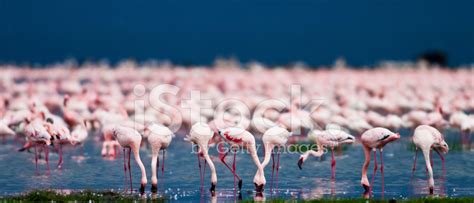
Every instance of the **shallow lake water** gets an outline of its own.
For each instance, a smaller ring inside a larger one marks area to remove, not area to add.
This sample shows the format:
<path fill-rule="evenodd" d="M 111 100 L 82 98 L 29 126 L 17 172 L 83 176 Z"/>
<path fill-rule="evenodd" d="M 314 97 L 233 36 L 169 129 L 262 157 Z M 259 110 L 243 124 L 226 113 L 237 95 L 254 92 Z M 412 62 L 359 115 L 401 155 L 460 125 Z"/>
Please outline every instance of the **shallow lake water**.
<path fill-rule="evenodd" d="M 62 169 L 55 168 L 59 156 L 55 153 L 50 153 L 51 172 L 47 174 L 45 161 L 40 160 L 38 173 L 35 172 L 34 153 L 16 151 L 22 144 L 9 138 L 5 144 L 0 145 L 0 195 L 11 195 L 35 189 L 54 189 L 67 191 L 86 189 L 124 191 L 123 155 L 121 150 L 116 159 L 103 158 L 100 154 L 101 143 L 91 134 L 83 149 L 79 148 L 65 147 L 64 152 L 65 161 Z M 364 157 L 361 144 L 357 142 L 336 153 L 336 178 L 331 181 L 331 158 L 329 153 L 324 155 L 322 159 L 311 157 L 304 163 L 303 170 L 299 169 L 297 165 L 299 153 L 281 153 L 278 187 L 271 188 L 271 163 L 266 167 L 265 174 L 267 182 L 264 194 L 265 199 L 281 198 L 286 199 L 308 199 L 338 197 L 348 197 L 355 198 L 362 197 L 363 189 L 360 185 L 360 175 Z M 417 170 L 412 178 L 414 150 L 410 140 L 412 132 L 408 130 L 403 130 L 401 139 L 387 145 L 384 149 L 385 191 L 382 195 L 380 171 L 376 173 L 373 197 L 380 198 L 406 198 L 427 196 L 428 192 L 426 172 L 422 155 L 418 154 Z M 204 188 L 200 190 L 200 178 L 196 155 L 192 153 L 192 145 L 182 140 L 182 136 L 177 135 L 166 153 L 164 177 L 159 176 L 158 195 L 170 200 L 189 201 L 207 201 L 212 200 L 209 190 L 210 182 L 209 168 L 206 172 Z M 435 195 L 457 197 L 474 196 L 474 151 L 472 135 L 462 135 L 457 131 L 447 130 L 444 135 L 451 149 L 446 156 L 444 173 L 439 157 L 433 151 L 435 186 Z M 234 193 L 234 181 L 231 172 L 219 161 L 216 148 L 211 148 L 210 151 L 217 169 L 218 181 L 215 200 L 255 199 L 253 180 L 256 168 L 248 154 L 237 154 L 236 172 L 244 179 L 241 195 Z M 146 190 L 148 197 L 150 194 L 150 186 L 151 174 L 150 170 L 151 150 L 144 146 L 140 152 L 147 171 L 148 184 Z M 136 191 L 140 185 L 140 172 L 132 157 L 133 186 Z M 369 168 L 369 180 L 372 175 L 373 159 Z M 263 160 L 263 151 L 259 150 L 260 160 Z M 232 156 L 228 156 L 228 162 L 232 163 Z"/>

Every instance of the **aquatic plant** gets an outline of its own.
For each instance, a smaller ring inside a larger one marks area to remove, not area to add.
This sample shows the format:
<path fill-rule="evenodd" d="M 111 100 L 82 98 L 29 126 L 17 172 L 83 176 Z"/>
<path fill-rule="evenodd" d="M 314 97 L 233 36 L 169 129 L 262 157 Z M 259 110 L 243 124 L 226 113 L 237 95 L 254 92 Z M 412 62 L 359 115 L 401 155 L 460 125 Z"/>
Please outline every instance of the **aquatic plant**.
<path fill-rule="evenodd" d="M 74 192 L 67 194 L 52 190 L 34 190 L 26 193 L 13 196 L 0 197 L 0 202 L 44 202 L 48 201 L 49 202 L 53 201 L 58 202 L 70 202 L 72 201 L 85 202 L 134 202 L 140 199 L 140 196 L 131 195 L 127 195 L 112 191 L 98 191 L 86 190 L 82 191 Z M 162 202 L 165 200 L 161 198 L 157 198 L 155 199 L 148 199 L 148 201 L 157 202 Z"/>

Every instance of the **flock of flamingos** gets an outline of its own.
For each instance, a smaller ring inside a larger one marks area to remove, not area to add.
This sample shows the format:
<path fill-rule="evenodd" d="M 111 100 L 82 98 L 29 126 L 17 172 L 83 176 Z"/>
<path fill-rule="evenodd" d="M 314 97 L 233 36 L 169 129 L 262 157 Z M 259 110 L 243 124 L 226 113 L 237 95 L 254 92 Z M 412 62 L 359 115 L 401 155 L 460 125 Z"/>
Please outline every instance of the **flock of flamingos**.
<path fill-rule="evenodd" d="M 130 192 L 132 188 L 130 157 L 132 153 L 141 173 L 139 193 L 143 194 L 148 181 L 145 167 L 140 158 L 140 146 L 148 143 L 151 147 L 151 192 L 157 193 L 157 171 L 160 166 L 159 154 L 162 150 L 161 170 L 164 171 L 165 152 L 176 134 L 196 147 L 202 185 L 206 167 L 210 170 L 211 184 L 210 191 L 214 196 L 218 181 L 215 160 L 222 162 L 233 173 L 235 190 L 240 191 L 243 181 L 236 172 L 235 151 L 245 148 L 257 168 L 253 181 L 258 194 L 264 190 L 266 182 L 264 171 L 272 158 L 272 178 L 275 171 L 278 178 L 280 148 L 304 140 L 314 142 L 318 149 L 305 151 L 294 164 L 301 169 L 309 156 L 322 157 L 326 151 L 331 150 L 332 177 L 334 177 L 336 165 L 333 150 L 340 145 L 361 142 L 365 156 L 361 172 L 361 186 L 369 193 L 377 170 L 384 176 L 383 147 L 403 136 L 411 136 L 416 149 L 413 167 L 415 171 L 418 151 L 422 151 L 426 164 L 429 193 L 433 193 L 434 183 L 431 158 L 431 151 L 435 151 L 442 158 L 449 150 L 442 133 L 445 128 L 456 128 L 461 133 L 469 134 L 474 131 L 474 115 L 468 113 L 474 111 L 474 82 L 472 69 L 461 69 L 455 70 L 389 67 L 374 69 L 305 69 L 265 68 L 255 63 L 245 68 L 229 64 L 212 67 L 180 67 L 168 65 L 152 65 L 138 66 L 132 63 L 124 63 L 114 68 L 99 64 L 86 65 L 80 68 L 68 67 L 64 64 L 37 69 L 1 66 L 0 83 L 0 135 L 4 140 L 12 138 L 23 142 L 19 151 L 34 151 L 37 170 L 39 158 L 48 162 L 49 150 L 60 155 L 58 167 L 62 167 L 63 161 L 62 145 L 80 146 L 93 135 L 99 135 L 103 147 L 100 155 L 107 157 L 116 157 L 118 149 L 123 148 L 125 181 L 130 180 Z M 264 146 L 264 160 L 259 159 L 256 139 L 260 139 Z M 208 150 L 214 146 L 220 147 L 218 159 L 209 155 Z M 413 129 L 413 135 L 401 135 L 396 132 L 401 128 Z M 366 175 L 372 158 L 374 163 L 371 181 Z M 232 164 L 226 163 L 232 155 L 234 160 Z M 223 150 L 223 142 L 230 150 Z"/>

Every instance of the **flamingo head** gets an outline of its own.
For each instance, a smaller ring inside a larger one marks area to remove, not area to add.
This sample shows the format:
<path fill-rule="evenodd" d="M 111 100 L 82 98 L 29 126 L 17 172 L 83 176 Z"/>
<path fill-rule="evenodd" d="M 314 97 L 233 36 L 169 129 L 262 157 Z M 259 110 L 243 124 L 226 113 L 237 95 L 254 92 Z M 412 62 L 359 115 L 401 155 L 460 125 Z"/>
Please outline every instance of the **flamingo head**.
<path fill-rule="evenodd" d="M 399 133 L 395 133 L 395 135 L 393 135 L 397 138 L 395 139 L 399 139 L 401 137 Z"/>
<path fill-rule="evenodd" d="M 302 166 L 304 162 L 304 158 L 302 157 L 300 157 L 297 164 L 298 164 L 299 169 L 302 170 Z"/>
<path fill-rule="evenodd" d="M 139 191 L 142 196 L 145 192 L 146 183 L 141 183 Z"/>
<path fill-rule="evenodd" d="M 387 140 L 387 144 L 389 142 L 395 141 L 399 139 L 401 137 L 399 133 L 393 133 L 391 134 L 390 134 Z"/>
<path fill-rule="evenodd" d="M 37 135 L 40 140 L 44 141 L 46 145 L 51 145 L 51 140 L 52 142 L 53 138 L 45 129 L 44 131 L 37 132 L 39 133 Z"/>
<path fill-rule="evenodd" d="M 259 194 L 263 193 L 265 184 L 266 184 L 266 180 L 264 175 L 263 172 L 263 168 L 261 169 L 259 169 L 256 174 L 253 181 L 255 186 L 256 193 Z M 241 182 L 241 181 L 239 181 L 239 188 L 240 190 Z"/>
<path fill-rule="evenodd" d="M 215 192 L 216 184 L 215 183 L 211 183 L 210 191 L 213 197 L 214 195 L 215 197 Z"/>
<path fill-rule="evenodd" d="M 264 190 L 264 184 L 260 184 L 254 183 L 256 192 L 258 194 L 262 194 Z"/>
<path fill-rule="evenodd" d="M 449 149 L 449 148 L 448 144 L 444 141 L 442 141 L 442 142 L 436 145 L 435 147 L 443 153 L 445 154 L 448 153 Z"/>
<path fill-rule="evenodd" d="M 69 102 L 70 97 L 67 93 L 64 97 L 63 104 L 65 106 L 67 106 L 68 100 Z"/>
<path fill-rule="evenodd" d="M 355 138 L 354 136 L 347 134 L 346 133 L 345 137 L 343 137 L 342 141 L 339 143 L 350 144 L 354 143 L 356 139 Z"/>

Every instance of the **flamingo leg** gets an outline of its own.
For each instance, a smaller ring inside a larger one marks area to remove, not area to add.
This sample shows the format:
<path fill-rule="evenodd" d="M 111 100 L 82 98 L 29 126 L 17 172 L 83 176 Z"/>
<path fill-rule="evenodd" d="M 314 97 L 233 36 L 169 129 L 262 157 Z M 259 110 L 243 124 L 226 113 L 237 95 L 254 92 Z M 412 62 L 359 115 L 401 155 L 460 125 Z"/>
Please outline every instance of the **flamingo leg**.
<path fill-rule="evenodd" d="M 443 155 L 438 151 L 440 150 L 435 150 L 439 156 L 442 162 L 442 167 L 443 173 L 444 175 L 446 171 L 445 166 L 445 159 Z"/>
<path fill-rule="evenodd" d="M 203 188 L 203 179 L 202 170 L 200 158 L 199 153 L 195 154 L 197 155 L 198 165 L 199 169 L 200 181 L 200 188 Z"/>
<path fill-rule="evenodd" d="M 35 169 L 37 174 L 38 172 L 38 154 L 37 149 L 37 145 L 35 142 L 34 146 L 35 150 Z"/>
<path fill-rule="evenodd" d="M 380 154 L 380 157 L 381 165 L 380 169 L 381 173 L 382 191 L 382 197 L 384 194 L 384 170 L 383 155 L 383 150 L 381 149 L 379 150 Z"/>
<path fill-rule="evenodd" d="M 59 153 L 59 159 L 57 167 L 60 169 L 61 167 L 62 169 L 63 159 L 62 150 L 62 146 L 63 145 L 59 144 L 59 149 L 58 147 Z"/>
<path fill-rule="evenodd" d="M 236 168 L 236 152 L 234 151 L 233 158 L 233 160 L 232 169 L 235 174 Z M 234 191 L 236 188 L 236 179 L 234 175 Z"/>
<path fill-rule="evenodd" d="M 273 181 L 275 166 L 274 154 L 274 150 L 273 149 L 271 153 L 272 161 L 272 168 L 271 183 L 271 190 L 273 190 Z"/>
<path fill-rule="evenodd" d="M 280 164 L 280 152 L 278 149 L 277 154 L 277 158 L 276 173 L 276 179 L 275 183 L 276 181 L 276 185 L 275 188 L 276 186 L 276 191 L 278 191 L 278 179 Z"/>
<path fill-rule="evenodd" d="M 165 163 L 165 156 L 166 150 L 163 150 L 162 159 L 162 177 L 164 177 Z"/>
<path fill-rule="evenodd" d="M 159 155 L 157 155 L 157 170 L 158 170 L 160 166 L 160 162 Z M 157 178 L 159 175 L 159 173 L 157 173 Z"/>
<path fill-rule="evenodd" d="M 331 178 L 334 179 L 335 179 L 335 169 L 336 163 L 334 155 L 334 148 L 331 148 Z"/>
<path fill-rule="evenodd" d="M 415 150 L 415 154 L 414 161 L 412 169 L 412 177 L 413 177 L 416 170 L 416 165 L 418 152 L 418 148 L 416 146 Z"/>
<path fill-rule="evenodd" d="M 165 163 L 165 158 L 166 150 L 163 149 L 162 162 L 162 178 L 161 183 L 164 187 L 164 177 Z"/>
<path fill-rule="evenodd" d="M 236 177 L 239 181 L 239 185 L 243 184 L 242 183 L 242 180 L 241 179 L 230 166 L 226 163 L 225 158 L 227 156 L 228 152 L 227 152 L 221 156 L 220 159 L 223 164 L 231 171 L 235 178 Z"/>
<path fill-rule="evenodd" d="M 208 160 L 204 159 L 203 175 L 203 183 L 204 181 L 205 175 L 206 173 L 207 161 Z"/>
<path fill-rule="evenodd" d="M 374 167 L 371 181 L 370 186 L 371 187 L 370 191 L 372 192 L 374 180 L 378 166 L 377 166 L 376 151 L 375 149 L 374 151 Z"/>
<path fill-rule="evenodd" d="M 130 165 L 131 157 L 131 148 L 129 148 L 128 153 L 128 165 L 130 181 L 130 193 L 134 192 L 133 191 L 132 180 L 131 163 Z"/>
<path fill-rule="evenodd" d="M 47 145 L 44 145 L 45 155 L 45 159 L 47 166 L 47 171 L 48 175 L 50 174 L 49 159 L 49 149 Z"/>
<path fill-rule="evenodd" d="M 124 187 L 125 193 L 126 193 L 128 189 L 127 186 L 128 188 L 127 179 L 127 170 L 126 157 L 125 148 L 123 148 L 123 153 L 124 169 Z"/>
<path fill-rule="evenodd" d="M 431 149 L 429 154 L 430 158 L 430 162 L 432 168 L 433 166 L 433 161 L 432 156 L 432 152 Z"/>
<path fill-rule="evenodd" d="M 158 186 L 159 180 L 158 182 L 159 173 L 157 173 L 157 171 L 159 167 L 159 150 L 153 149 L 152 152 L 152 162 L 151 160 L 152 168 L 152 182 L 151 189 L 152 195 L 156 195 L 158 191 Z M 156 179 L 156 184 L 153 179 L 155 175 Z M 154 163 L 154 167 L 153 165 Z"/>

